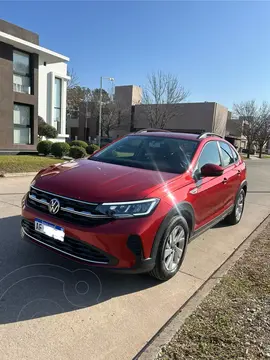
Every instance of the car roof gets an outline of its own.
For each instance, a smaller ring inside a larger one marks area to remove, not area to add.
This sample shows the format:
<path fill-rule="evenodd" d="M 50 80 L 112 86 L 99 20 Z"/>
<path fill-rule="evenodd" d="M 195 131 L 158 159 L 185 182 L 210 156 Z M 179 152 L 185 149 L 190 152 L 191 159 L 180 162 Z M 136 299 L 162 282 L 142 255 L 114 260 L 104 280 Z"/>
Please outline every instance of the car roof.
<path fill-rule="evenodd" d="M 128 135 L 137 136 L 144 136 L 157 137 L 176 138 L 190 140 L 197 141 L 199 142 L 206 139 L 213 138 L 219 138 L 221 141 L 221 136 L 219 136 L 215 134 L 205 133 L 210 135 L 200 137 L 201 134 L 195 133 L 186 133 L 182 132 L 164 131 L 160 130 L 158 131 L 141 131 L 130 134 Z"/>

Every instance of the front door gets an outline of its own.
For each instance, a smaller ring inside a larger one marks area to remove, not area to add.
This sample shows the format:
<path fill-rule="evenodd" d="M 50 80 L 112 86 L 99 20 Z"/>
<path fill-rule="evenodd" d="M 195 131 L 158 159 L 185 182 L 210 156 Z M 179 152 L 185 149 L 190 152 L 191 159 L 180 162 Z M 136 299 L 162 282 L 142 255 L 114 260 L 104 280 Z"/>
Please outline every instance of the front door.
<path fill-rule="evenodd" d="M 222 213 L 224 210 L 226 199 L 228 192 L 225 191 L 223 180 L 224 176 L 223 175 L 215 177 L 201 177 L 201 168 L 206 164 L 210 163 L 222 166 L 222 164 L 219 149 L 216 141 L 209 141 L 203 148 L 194 171 L 194 178 L 195 184 L 194 189 L 191 190 L 191 194 L 194 198 L 192 202 L 194 208 L 196 221 L 195 230 L 206 224 Z"/>

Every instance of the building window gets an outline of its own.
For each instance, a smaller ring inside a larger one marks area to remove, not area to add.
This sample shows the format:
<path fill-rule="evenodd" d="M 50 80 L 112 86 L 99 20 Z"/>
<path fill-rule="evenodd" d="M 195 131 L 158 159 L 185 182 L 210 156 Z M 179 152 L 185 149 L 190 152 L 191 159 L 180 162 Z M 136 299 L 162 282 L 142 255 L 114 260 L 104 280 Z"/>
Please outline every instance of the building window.
<path fill-rule="evenodd" d="M 30 57 L 28 54 L 15 50 L 13 52 L 13 90 L 16 92 L 31 94 L 31 87 L 30 66 Z"/>
<path fill-rule="evenodd" d="M 60 135 L 61 133 L 61 91 L 61 87 L 62 83 L 61 79 L 57 78 L 55 78 L 55 82 L 54 101 L 54 126 L 57 130 Z"/>
<path fill-rule="evenodd" d="M 14 144 L 31 144 L 32 142 L 31 131 L 31 107 L 26 105 L 16 104 L 14 104 L 13 113 L 14 134 L 14 138 L 13 139 Z"/>

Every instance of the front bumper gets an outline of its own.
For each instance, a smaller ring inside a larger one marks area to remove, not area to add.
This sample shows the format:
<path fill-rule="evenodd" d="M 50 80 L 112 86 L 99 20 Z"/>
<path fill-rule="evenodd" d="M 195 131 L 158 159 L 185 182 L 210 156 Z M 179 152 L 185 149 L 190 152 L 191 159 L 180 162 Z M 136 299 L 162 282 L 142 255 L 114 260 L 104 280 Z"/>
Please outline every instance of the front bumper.
<path fill-rule="evenodd" d="M 55 246 L 49 245 L 42 241 L 36 236 L 30 235 L 22 224 L 21 227 L 21 236 L 23 240 L 31 242 L 46 248 L 54 251 L 64 256 L 73 260 L 93 266 L 100 266 L 105 267 L 112 270 L 116 272 L 120 272 L 124 274 L 138 274 L 147 272 L 151 271 L 154 267 L 155 263 L 154 259 L 150 258 L 145 259 L 140 256 L 136 256 L 135 264 L 129 268 L 123 268 L 117 267 L 118 259 L 112 257 L 108 254 L 105 255 L 110 259 L 109 263 L 98 261 L 93 260 L 93 261 L 80 257 L 66 251 L 61 250 Z"/>
<path fill-rule="evenodd" d="M 71 223 L 34 209 L 30 207 L 25 200 L 22 205 L 22 237 L 25 239 L 54 251 L 64 256 L 83 263 L 93 266 L 100 266 L 117 270 L 127 273 L 137 273 L 148 272 L 154 267 L 155 261 L 150 256 L 153 243 L 159 224 L 156 218 L 147 217 L 143 218 L 119 220 L 114 220 L 108 223 L 100 225 L 87 227 Z M 65 229 L 65 239 L 64 244 L 58 241 L 43 235 L 35 231 L 34 222 L 36 218 L 49 222 L 62 227 Z"/>

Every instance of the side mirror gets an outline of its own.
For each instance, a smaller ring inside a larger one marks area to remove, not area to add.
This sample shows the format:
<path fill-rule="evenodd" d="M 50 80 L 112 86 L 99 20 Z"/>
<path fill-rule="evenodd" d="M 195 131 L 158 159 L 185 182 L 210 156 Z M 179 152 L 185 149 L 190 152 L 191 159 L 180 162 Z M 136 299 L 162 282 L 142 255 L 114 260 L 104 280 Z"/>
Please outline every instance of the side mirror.
<path fill-rule="evenodd" d="M 223 168 L 221 166 L 209 163 L 207 164 L 205 164 L 201 169 L 201 175 L 204 177 L 215 177 L 219 176 L 223 174 Z"/>

